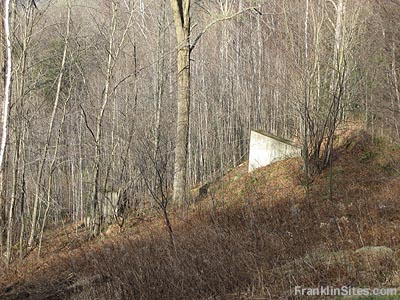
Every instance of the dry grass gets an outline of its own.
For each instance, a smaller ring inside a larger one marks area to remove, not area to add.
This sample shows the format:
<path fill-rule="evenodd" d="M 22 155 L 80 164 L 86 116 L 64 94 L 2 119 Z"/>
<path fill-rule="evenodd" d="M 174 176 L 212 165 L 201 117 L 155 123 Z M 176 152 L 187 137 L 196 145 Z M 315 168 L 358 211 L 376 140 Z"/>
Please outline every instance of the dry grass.
<path fill-rule="evenodd" d="M 132 226 L 119 235 L 84 244 L 56 254 L 49 255 L 41 267 L 29 273 L 29 264 L 16 268 L 19 273 L 2 277 L 3 286 L 13 284 L 0 292 L 0 299 L 284 299 L 292 297 L 293 286 L 349 285 L 354 286 L 400 286 L 400 234 L 400 198 L 400 147 L 374 138 L 362 132 L 350 134 L 337 145 L 333 172 L 334 194 L 330 197 L 328 191 L 329 169 L 315 180 L 311 190 L 311 209 L 306 205 L 300 161 L 293 159 L 271 165 L 251 174 L 247 174 L 245 165 L 233 170 L 213 185 L 209 196 L 186 212 L 174 211 L 172 218 L 175 234 L 175 248 L 170 245 L 161 218 L 127 222 Z M 366 246 L 385 246 L 377 248 Z"/>

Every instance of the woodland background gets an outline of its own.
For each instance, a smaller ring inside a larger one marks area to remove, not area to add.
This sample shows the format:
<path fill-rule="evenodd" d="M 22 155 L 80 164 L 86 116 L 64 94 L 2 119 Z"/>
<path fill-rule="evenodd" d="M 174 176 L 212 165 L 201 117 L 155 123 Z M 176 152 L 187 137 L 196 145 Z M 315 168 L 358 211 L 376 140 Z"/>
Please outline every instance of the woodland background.
<path fill-rule="evenodd" d="M 40 241 L 44 227 L 71 222 L 82 222 L 93 215 L 94 194 L 101 207 L 107 192 L 118 190 L 123 206 L 135 209 L 149 207 L 157 203 L 165 206 L 172 192 L 177 111 L 177 47 L 174 24 L 169 1 L 159 0 L 61 1 L 37 1 L 13 0 L 10 5 L 10 22 L 13 59 L 10 119 L 5 161 L 1 176 L 0 229 L 0 250 L 10 261 L 14 252 L 24 258 L 27 249 Z M 399 140 L 400 104 L 399 69 L 400 57 L 400 2 L 393 0 L 314 0 L 194 0 L 190 7 L 191 42 L 200 34 L 201 38 L 191 52 L 190 118 L 187 148 L 187 187 L 210 182 L 247 158 L 250 129 L 263 129 L 280 136 L 296 140 L 306 146 L 305 164 L 316 166 L 308 169 L 308 177 L 329 164 L 330 142 L 339 123 L 349 121 L 358 122 L 375 133 Z"/>

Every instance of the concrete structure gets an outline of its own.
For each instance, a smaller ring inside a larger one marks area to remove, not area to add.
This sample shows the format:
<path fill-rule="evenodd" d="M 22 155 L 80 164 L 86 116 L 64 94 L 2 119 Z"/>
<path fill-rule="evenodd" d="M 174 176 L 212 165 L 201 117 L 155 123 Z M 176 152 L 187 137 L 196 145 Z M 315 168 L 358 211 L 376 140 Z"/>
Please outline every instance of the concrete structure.
<path fill-rule="evenodd" d="M 256 131 L 251 131 L 250 144 L 249 161 L 248 172 L 251 172 L 256 169 L 270 164 L 276 161 L 291 157 L 301 156 L 301 147 L 298 145 L 290 141 L 273 135 L 263 131 L 258 130 Z"/>
<path fill-rule="evenodd" d="M 102 201 L 102 215 L 106 223 L 110 223 L 112 221 L 113 217 L 119 214 L 119 211 L 121 203 L 120 191 L 116 191 L 108 191 L 100 194 L 99 197 Z"/>

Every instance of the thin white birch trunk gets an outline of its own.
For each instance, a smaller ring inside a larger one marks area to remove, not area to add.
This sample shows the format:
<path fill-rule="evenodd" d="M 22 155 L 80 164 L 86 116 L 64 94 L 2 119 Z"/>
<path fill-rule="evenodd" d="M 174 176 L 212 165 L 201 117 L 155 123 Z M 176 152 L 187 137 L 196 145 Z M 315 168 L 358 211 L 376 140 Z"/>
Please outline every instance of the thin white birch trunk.
<path fill-rule="evenodd" d="M 3 22 L 4 32 L 6 44 L 6 65 L 4 95 L 3 111 L 2 120 L 3 121 L 2 128 L 2 136 L 0 144 L 0 172 L 2 172 L 4 168 L 4 160 L 6 148 L 6 144 L 8 132 L 8 123 L 9 111 L 10 99 L 11 87 L 12 65 L 12 53 L 10 31 L 9 8 L 10 4 L 10 0 L 3 0 Z"/>

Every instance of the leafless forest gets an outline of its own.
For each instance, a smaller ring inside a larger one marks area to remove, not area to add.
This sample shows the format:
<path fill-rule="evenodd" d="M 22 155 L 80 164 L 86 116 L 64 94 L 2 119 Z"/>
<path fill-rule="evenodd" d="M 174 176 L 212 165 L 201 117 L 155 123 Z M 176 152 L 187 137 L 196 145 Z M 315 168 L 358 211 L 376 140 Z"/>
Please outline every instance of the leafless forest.
<path fill-rule="evenodd" d="M 122 222 L 124 210 L 158 208 L 168 218 L 166 207 L 172 201 L 182 204 L 191 201 L 188 192 L 194 186 L 206 184 L 244 161 L 247 154 L 250 129 L 262 129 L 302 144 L 307 185 L 312 182 L 312 177 L 331 164 L 335 130 L 344 122 L 357 122 L 375 133 L 400 140 L 400 2 L 396 0 L 96 0 L 2 0 L 2 78 L 4 83 L 1 88 L 2 136 L 0 170 L 0 251 L 8 262 L 23 256 L 33 247 L 39 247 L 47 227 L 73 222 L 85 224 L 93 236 L 98 235 L 106 222 L 103 209 L 114 196 L 118 199 L 111 221 Z"/>

